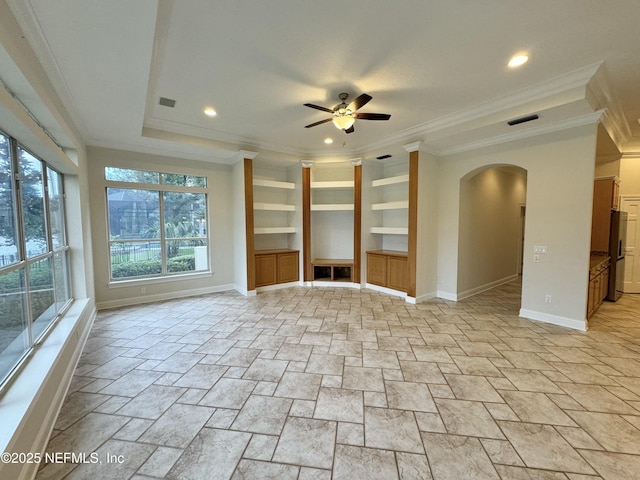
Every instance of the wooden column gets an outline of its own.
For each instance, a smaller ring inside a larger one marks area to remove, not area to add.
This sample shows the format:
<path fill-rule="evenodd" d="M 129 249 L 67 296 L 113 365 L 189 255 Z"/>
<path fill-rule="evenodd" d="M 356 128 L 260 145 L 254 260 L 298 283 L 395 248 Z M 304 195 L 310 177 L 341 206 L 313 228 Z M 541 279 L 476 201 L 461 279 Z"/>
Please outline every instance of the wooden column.
<path fill-rule="evenodd" d="M 358 164 L 354 164 L 354 238 L 353 242 L 354 246 L 352 278 L 352 282 L 359 283 L 361 282 L 361 274 L 360 270 L 361 260 L 361 240 L 362 218 L 362 166 L 358 161 Z"/>
<path fill-rule="evenodd" d="M 245 207 L 246 248 L 247 276 L 247 291 L 255 290 L 256 286 L 255 275 L 255 258 L 254 233 L 253 186 L 252 159 L 248 158 L 244 158 L 244 173 Z"/>
<path fill-rule="evenodd" d="M 408 274 L 407 295 L 416 298 L 416 274 L 417 252 L 417 238 L 418 216 L 418 163 L 419 153 L 417 150 L 409 152 L 409 196 L 408 219 L 408 253 L 407 262 Z"/>
<path fill-rule="evenodd" d="M 313 280 L 312 262 L 311 253 L 311 198 L 310 185 L 311 169 L 308 167 L 302 167 L 302 210 L 303 260 L 303 282 L 309 282 Z"/>

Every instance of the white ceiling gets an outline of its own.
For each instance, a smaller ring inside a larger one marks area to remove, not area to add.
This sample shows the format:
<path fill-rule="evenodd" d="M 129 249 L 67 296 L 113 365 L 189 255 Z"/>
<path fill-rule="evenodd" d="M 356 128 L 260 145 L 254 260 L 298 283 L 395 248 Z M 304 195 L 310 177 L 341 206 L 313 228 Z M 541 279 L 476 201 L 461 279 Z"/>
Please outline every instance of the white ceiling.
<path fill-rule="evenodd" d="M 616 129 L 616 140 L 620 149 L 640 151 L 640 6 L 637 0 L 446 0 L 322 0 L 250 0 L 232 1 L 196 0 L 9 0 L 9 5 L 87 144 L 172 155 L 224 163 L 236 158 L 238 149 L 253 150 L 268 158 L 295 161 L 305 158 L 381 155 L 406 143 L 423 140 L 428 148 L 443 155 L 475 144 L 497 142 L 518 131 L 552 129 L 606 106 Z M 326 118 L 328 114 L 302 106 L 308 102 L 333 108 L 343 90 L 353 98 L 363 92 L 374 97 L 361 111 L 392 114 L 388 122 L 357 120 L 354 134 L 345 134 L 328 123 L 306 130 L 304 125 Z M 505 67 L 509 57 L 521 50 L 530 54 L 530 62 L 515 71 Z M 507 127 L 506 120 L 537 112 L 541 119 L 516 127 Z M 158 105 L 160 96 L 177 100 L 174 109 Z M 212 119 L 202 114 L 204 106 L 214 106 L 219 115 Z M 597 71 L 599 95 L 589 94 Z M 322 142 L 327 136 L 335 141 L 330 147 Z"/>

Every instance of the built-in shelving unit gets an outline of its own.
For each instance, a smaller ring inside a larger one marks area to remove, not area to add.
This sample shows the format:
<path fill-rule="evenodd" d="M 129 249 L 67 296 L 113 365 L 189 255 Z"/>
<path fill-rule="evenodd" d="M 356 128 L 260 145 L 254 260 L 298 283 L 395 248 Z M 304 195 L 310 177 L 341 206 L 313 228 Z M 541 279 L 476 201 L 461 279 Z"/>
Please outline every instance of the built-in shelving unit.
<path fill-rule="evenodd" d="M 297 211 L 294 196 L 296 184 L 292 182 L 254 176 L 253 180 L 254 194 L 253 208 L 254 212 L 254 234 L 259 235 L 291 234 L 297 232 L 296 226 L 292 224 L 294 216 L 289 213 Z M 257 249 L 272 248 L 283 248 L 287 246 L 282 244 L 289 243 L 285 240 L 278 241 L 279 245 L 274 245 L 273 242 L 257 239 L 255 243 L 270 243 L 266 245 L 256 245 Z M 260 174 L 259 170 L 256 175 Z"/>
<path fill-rule="evenodd" d="M 409 274 L 408 264 L 409 212 L 410 203 L 409 190 L 410 178 L 408 157 L 400 160 L 383 162 L 371 160 L 364 165 L 366 173 L 364 181 L 366 189 L 363 193 L 365 214 L 364 223 L 363 247 L 365 252 L 363 267 L 367 287 L 406 297 Z"/>
<path fill-rule="evenodd" d="M 382 235 L 406 236 L 408 232 L 408 211 L 409 205 L 408 194 L 409 174 L 403 172 L 398 174 L 398 170 L 408 169 L 408 165 L 404 163 L 387 168 L 392 171 L 388 176 L 384 176 L 386 172 L 382 167 L 381 177 L 371 181 L 371 201 L 370 210 L 374 212 L 371 226 L 369 230 L 371 234 Z M 393 245 L 385 245 L 387 239 L 382 238 L 380 242 L 379 248 L 404 249 L 397 239 L 393 241 Z"/>
<path fill-rule="evenodd" d="M 308 200 L 303 200 L 306 210 L 304 224 L 306 229 L 305 252 L 305 280 L 316 285 L 326 282 L 338 282 L 351 285 L 360 284 L 360 260 L 361 208 L 360 194 L 361 188 L 361 167 L 359 162 L 342 162 L 344 163 L 316 164 L 311 167 L 305 167 L 307 173 L 303 175 L 307 183 L 303 182 L 303 193 Z"/>
<path fill-rule="evenodd" d="M 299 171 L 295 172 L 290 168 L 262 167 L 253 167 L 251 181 L 252 187 L 251 210 L 253 217 L 253 237 L 254 255 L 246 260 L 254 264 L 255 289 L 273 288 L 299 281 L 300 273 L 299 251 L 301 244 L 299 235 L 301 231 L 300 218 L 300 188 Z M 296 184 L 296 173 L 298 180 Z"/>

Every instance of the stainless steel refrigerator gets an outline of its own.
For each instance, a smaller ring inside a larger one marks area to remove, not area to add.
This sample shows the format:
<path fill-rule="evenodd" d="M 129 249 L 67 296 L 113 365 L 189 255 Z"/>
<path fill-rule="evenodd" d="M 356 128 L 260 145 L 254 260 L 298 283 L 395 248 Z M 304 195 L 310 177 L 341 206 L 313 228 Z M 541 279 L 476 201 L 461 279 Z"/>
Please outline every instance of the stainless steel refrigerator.
<path fill-rule="evenodd" d="M 624 276 L 625 246 L 627 223 L 627 212 L 619 211 L 612 211 L 609 250 L 609 254 L 611 258 L 611 263 L 609 275 L 609 285 L 607 299 L 611 301 L 615 301 L 619 299 L 623 292 Z"/>

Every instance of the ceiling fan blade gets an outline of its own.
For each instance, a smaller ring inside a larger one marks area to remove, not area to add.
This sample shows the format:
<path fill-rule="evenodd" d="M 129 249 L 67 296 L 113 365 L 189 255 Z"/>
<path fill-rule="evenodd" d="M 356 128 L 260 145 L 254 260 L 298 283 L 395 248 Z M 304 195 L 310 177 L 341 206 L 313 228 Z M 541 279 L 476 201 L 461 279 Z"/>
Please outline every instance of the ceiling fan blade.
<path fill-rule="evenodd" d="M 303 105 L 312 108 L 330 113 L 333 113 L 333 110 L 328 108 L 312 104 L 308 103 L 306 103 Z"/>
<path fill-rule="evenodd" d="M 332 118 L 328 118 L 305 126 L 305 128 L 309 128 L 325 123 L 329 122 L 333 119 Z"/>
<path fill-rule="evenodd" d="M 357 113 L 355 118 L 366 120 L 389 120 L 391 115 L 390 114 L 372 113 Z"/>
<path fill-rule="evenodd" d="M 347 134 L 355 132 L 354 131 L 354 127 L 352 124 L 352 126 L 345 130 L 344 130 Z"/>
<path fill-rule="evenodd" d="M 370 95 L 366 94 L 363 93 L 348 105 L 348 108 L 352 110 L 350 111 L 355 111 L 362 107 L 369 102 L 372 98 Z"/>

